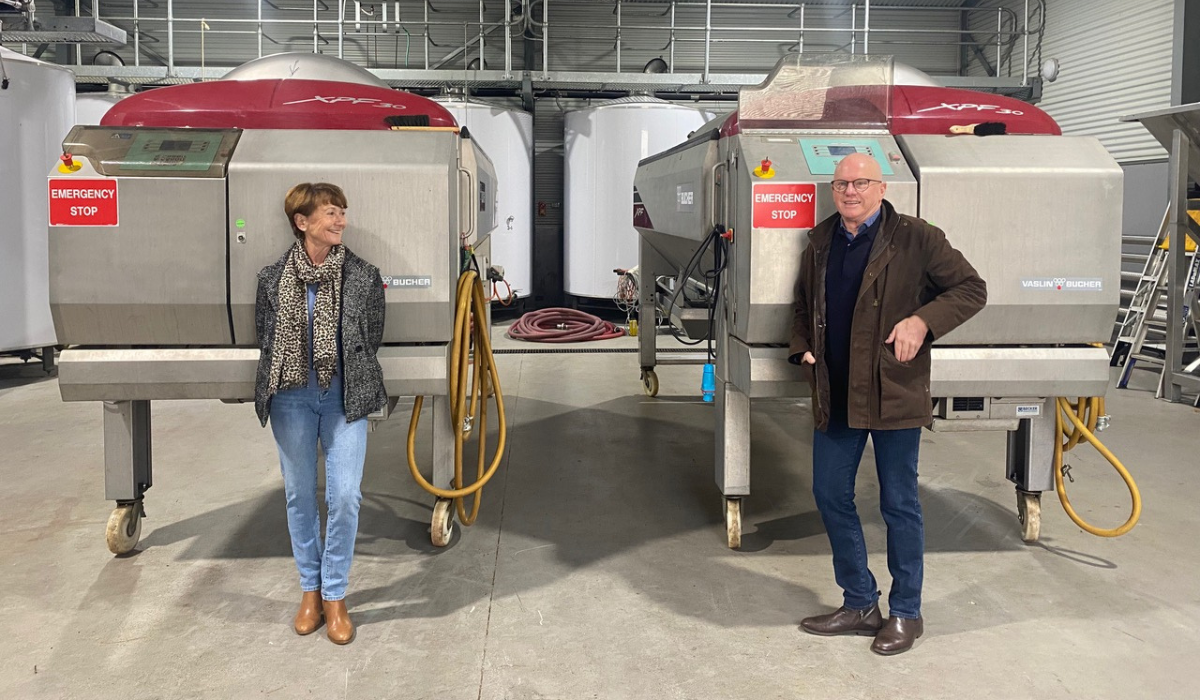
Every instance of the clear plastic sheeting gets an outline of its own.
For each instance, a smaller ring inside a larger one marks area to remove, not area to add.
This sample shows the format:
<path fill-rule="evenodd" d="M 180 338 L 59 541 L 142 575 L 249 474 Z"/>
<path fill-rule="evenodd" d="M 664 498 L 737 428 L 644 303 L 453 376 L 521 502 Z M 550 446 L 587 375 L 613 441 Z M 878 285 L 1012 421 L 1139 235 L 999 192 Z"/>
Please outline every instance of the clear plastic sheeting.
<path fill-rule="evenodd" d="M 761 85 L 740 89 L 738 114 L 741 129 L 827 129 L 886 130 L 891 111 L 891 88 L 894 82 L 894 66 L 892 57 L 859 55 L 833 57 L 827 54 L 808 56 L 793 53 L 783 58 Z"/>

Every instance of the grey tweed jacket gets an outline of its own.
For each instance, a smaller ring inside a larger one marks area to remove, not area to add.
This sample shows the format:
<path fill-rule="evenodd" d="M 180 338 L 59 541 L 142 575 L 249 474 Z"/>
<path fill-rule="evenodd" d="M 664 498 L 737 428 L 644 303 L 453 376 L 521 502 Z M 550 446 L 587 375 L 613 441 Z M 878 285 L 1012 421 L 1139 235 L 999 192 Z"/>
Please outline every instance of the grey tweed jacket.
<path fill-rule="evenodd" d="M 343 270 L 340 328 L 342 346 L 343 388 L 344 411 L 348 422 L 353 422 L 383 407 L 388 401 L 377 353 L 383 337 L 385 313 L 383 284 L 379 270 L 354 254 L 347 247 Z M 262 425 L 266 426 L 270 414 L 269 377 L 278 306 L 278 286 L 290 249 L 277 262 L 262 269 L 257 276 L 256 323 L 257 341 L 261 351 L 255 386 L 255 406 Z"/>

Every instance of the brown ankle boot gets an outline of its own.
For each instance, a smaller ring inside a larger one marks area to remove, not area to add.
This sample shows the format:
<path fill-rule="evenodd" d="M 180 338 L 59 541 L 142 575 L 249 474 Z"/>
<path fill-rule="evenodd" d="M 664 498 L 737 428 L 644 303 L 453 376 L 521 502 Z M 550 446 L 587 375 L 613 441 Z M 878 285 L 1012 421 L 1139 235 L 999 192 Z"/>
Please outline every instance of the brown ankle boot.
<path fill-rule="evenodd" d="M 872 645 L 872 651 L 878 654 L 887 656 L 902 653 L 912 648 L 915 642 L 923 633 L 923 619 L 919 617 L 912 619 L 889 617 L 887 621 L 876 637 Z"/>
<path fill-rule="evenodd" d="M 874 636 L 884 624 L 882 616 L 879 610 L 878 603 L 874 603 L 868 610 L 855 610 L 844 606 L 833 612 L 803 619 L 801 623 L 801 629 L 812 634 L 824 636 L 844 635 L 849 634 L 867 636 Z"/>
<path fill-rule="evenodd" d="M 350 618 L 343 599 L 336 601 L 323 601 L 323 606 L 328 638 L 336 644 L 342 645 L 350 643 L 355 638 L 355 628 Z"/>
<path fill-rule="evenodd" d="M 302 595 L 300 606 L 294 620 L 294 629 L 298 635 L 309 635 L 320 627 L 322 620 L 322 611 L 320 591 L 304 591 Z"/>

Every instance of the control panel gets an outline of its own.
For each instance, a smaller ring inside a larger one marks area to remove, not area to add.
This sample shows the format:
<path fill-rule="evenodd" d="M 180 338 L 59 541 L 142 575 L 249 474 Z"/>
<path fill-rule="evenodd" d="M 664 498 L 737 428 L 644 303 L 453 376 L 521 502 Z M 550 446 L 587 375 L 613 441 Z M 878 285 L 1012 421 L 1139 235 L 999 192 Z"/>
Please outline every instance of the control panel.
<path fill-rule="evenodd" d="M 105 176 L 148 177 L 163 175 L 174 177 L 224 177 L 231 156 L 242 131 L 234 129 L 209 129 L 189 128 L 159 129 L 76 126 L 63 142 L 64 152 L 78 159 L 87 159 L 98 173 Z"/>
<path fill-rule="evenodd" d="M 856 153 L 862 153 L 872 157 L 880 164 L 883 175 L 893 175 L 894 172 L 889 162 L 893 154 L 886 153 L 877 139 L 861 138 L 800 138 L 799 142 L 811 175 L 833 175 L 837 164 L 843 157 Z M 898 158 L 898 153 L 894 155 Z"/>
<path fill-rule="evenodd" d="M 158 172 L 197 171 L 207 171 L 212 165 L 221 142 L 221 133 L 205 133 L 189 134 L 139 131 L 135 135 L 122 164 L 124 170 L 148 170 Z"/>

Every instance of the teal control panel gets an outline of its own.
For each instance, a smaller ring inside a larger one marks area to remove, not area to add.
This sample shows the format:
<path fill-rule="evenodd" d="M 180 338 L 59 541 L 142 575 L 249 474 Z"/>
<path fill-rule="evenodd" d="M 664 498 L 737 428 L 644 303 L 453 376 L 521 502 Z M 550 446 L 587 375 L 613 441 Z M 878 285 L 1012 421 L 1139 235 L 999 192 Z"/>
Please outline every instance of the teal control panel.
<path fill-rule="evenodd" d="M 800 138 L 799 143 L 808 165 L 809 172 L 813 175 L 833 175 L 837 164 L 843 157 L 856 153 L 861 153 L 871 156 L 880 164 L 883 175 L 893 175 L 894 173 L 883 148 L 877 139 L 847 138 Z"/>

